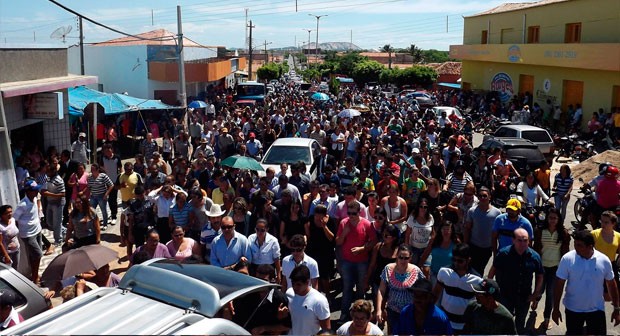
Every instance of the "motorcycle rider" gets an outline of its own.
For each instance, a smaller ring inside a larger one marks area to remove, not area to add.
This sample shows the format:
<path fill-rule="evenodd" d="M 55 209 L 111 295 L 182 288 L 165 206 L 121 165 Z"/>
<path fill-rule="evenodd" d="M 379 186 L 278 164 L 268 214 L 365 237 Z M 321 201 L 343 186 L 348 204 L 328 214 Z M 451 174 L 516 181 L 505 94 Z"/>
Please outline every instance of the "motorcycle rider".
<path fill-rule="evenodd" d="M 620 181 L 618 180 L 619 170 L 616 166 L 610 165 L 605 169 L 604 179 L 599 182 L 597 189 L 596 207 L 594 213 L 596 219 L 595 223 L 598 223 L 598 219 L 603 211 L 609 210 L 614 211 L 620 204 Z"/>

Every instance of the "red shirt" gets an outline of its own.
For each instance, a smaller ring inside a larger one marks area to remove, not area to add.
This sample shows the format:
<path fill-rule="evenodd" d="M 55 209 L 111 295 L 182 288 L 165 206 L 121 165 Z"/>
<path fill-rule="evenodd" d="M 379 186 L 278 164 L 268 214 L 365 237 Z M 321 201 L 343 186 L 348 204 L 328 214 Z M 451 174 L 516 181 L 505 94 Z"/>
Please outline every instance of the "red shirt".
<path fill-rule="evenodd" d="M 618 206 L 619 202 L 620 186 L 620 181 L 607 177 L 602 180 L 599 183 L 596 190 L 598 204 L 604 209 L 612 208 Z"/>
<path fill-rule="evenodd" d="M 345 218 L 340 222 L 336 236 L 340 236 L 345 226 L 349 226 L 350 230 L 341 246 L 342 250 L 342 259 L 349 262 L 369 262 L 369 253 L 365 251 L 354 255 L 350 250 L 354 247 L 361 247 L 370 241 L 376 240 L 376 236 L 375 231 L 372 227 L 370 221 L 360 217 L 359 223 L 355 225 L 349 223 L 349 218 Z"/>

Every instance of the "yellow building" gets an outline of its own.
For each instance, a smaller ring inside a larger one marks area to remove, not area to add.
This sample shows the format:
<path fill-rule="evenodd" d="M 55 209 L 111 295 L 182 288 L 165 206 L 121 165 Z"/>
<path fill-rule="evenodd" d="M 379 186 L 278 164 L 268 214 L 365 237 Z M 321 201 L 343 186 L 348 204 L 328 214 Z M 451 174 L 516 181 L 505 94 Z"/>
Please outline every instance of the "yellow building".
<path fill-rule="evenodd" d="M 620 107 L 620 0 L 543 0 L 529 3 L 507 3 L 481 13 L 464 18 L 464 30 L 463 45 L 450 46 L 450 57 L 462 60 L 462 85 L 464 89 L 499 91 L 503 101 L 508 101 L 513 95 L 529 92 L 533 95 L 533 100 L 543 107 L 547 106 L 547 100 L 562 107 L 565 112 L 569 104 L 582 104 L 585 122 L 590 118 L 593 112 L 602 107 L 608 113 L 615 107 Z"/>

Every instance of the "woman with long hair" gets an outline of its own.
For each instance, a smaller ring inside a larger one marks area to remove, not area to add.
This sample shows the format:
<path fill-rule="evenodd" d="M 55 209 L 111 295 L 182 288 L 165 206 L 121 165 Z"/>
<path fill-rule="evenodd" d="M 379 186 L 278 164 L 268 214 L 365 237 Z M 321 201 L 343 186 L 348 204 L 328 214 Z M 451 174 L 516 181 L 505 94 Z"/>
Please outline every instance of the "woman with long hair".
<path fill-rule="evenodd" d="M 422 198 L 418 201 L 417 205 L 412 212 L 407 221 L 407 228 L 405 232 L 405 244 L 412 246 L 412 262 L 422 269 L 427 277 L 430 275 L 431 258 L 429 258 L 431 250 L 432 241 L 435 235 L 434 226 L 434 219 L 429 209 L 427 200 Z"/>
<path fill-rule="evenodd" d="M 564 219 L 566 217 L 567 207 L 570 200 L 570 196 L 573 188 L 574 180 L 569 165 L 563 164 L 560 168 L 560 172 L 554 176 L 554 187 L 552 187 L 556 190 L 555 201 L 555 207 L 559 209 Z"/>
<path fill-rule="evenodd" d="M 296 234 L 300 234 L 305 236 L 305 224 L 308 220 L 302 213 L 302 207 L 300 202 L 298 199 L 294 199 L 292 202 L 288 211 L 288 219 L 286 219 L 287 211 L 282 214 L 280 226 L 280 241 L 283 246 L 284 255 L 286 255 L 290 252 L 288 248 L 288 243 L 291 238 Z"/>
<path fill-rule="evenodd" d="M 453 223 L 449 221 L 440 223 L 438 233 L 432 243 L 431 248 L 431 265 L 430 269 L 431 281 L 434 285 L 437 280 L 437 275 L 440 268 L 444 267 L 448 267 L 452 265 L 452 250 L 460 241 L 453 227 Z"/>
<path fill-rule="evenodd" d="M 405 231 L 406 227 L 406 222 L 408 214 L 408 209 L 406 201 L 398 195 L 400 194 L 398 185 L 390 185 L 388 189 L 388 195 L 384 197 L 381 201 L 381 207 L 385 209 L 385 210 L 388 215 L 388 223 L 397 226 L 401 231 L 401 233 Z"/>
<path fill-rule="evenodd" d="M 538 183 L 535 177 L 534 172 L 531 171 L 526 174 L 525 181 L 520 182 L 517 187 L 517 194 L 519 199 L 522 203 L 529 204 L 533 206 L 539 204 L 539 202 L 542 198 L 543 203 L 550 199 L 549 198 L 542 189 Z"/>
<path fill-rule="evenodd" d="M 72 188 L 71 201 L 75 201 L 79 196 L 84 195 L 88 198 L 90 195 L 90 191 L 88 188 L 88 178 L 89 174 L 86 174 L 85 167 L 84 163 L 78 163 L 76 172 L 71 175 L 68 182 L 68 186 Z"/>
<path fill-rule="evenodd" d="M 101 231 L 99 219 L 94 210 L 90 205 L 89 199 L 84 194 L 74 200 L 73 203 L 74 208 L 69 215 L 68 225 L 66 233 L 66 249 L 71 249 L 83 246 L 96 244 L 100 244 L 100 235 Z"/>
<path fill-rule="evenodd" d="M 393 334 L 392 329 L 399 319 L 401 310 L 407 305 L 411 303 L 413 298 L 413 292 L 409 290 L 418 279 L 424 277 L 421 270 L 415 265 L 411 264 L 411 247 L 405 244 L 401 244 L 397 249 L 396 262 L 387 264 L 382 271 L 381 276 L 381 280 L 376 298 L 376 321 L 381 325 L 384 321 L 388 321 L 388 334 Z"/>
<path fill-rule="evenodd" d="M 386 265 L 392 263 L 396 262 L 396 254 L 399 243 L 400 231 L 393 225 L 387 225 L 381 234 L 382 239 L 372 249 L 370 261 L 364 283 L 365 284 L 364 288 L 366 291 L 369 286 L 372 289 L 373 297 L 375 297 L 379 287 L 381 279 L 381 274 Z"/>
<path fill-rule="evenodd" d="M 444 197 L 439 180 L 435 178 L 431 178 L 427 184 L 427 190 L 423 191 L 419 197 L 420 199 L 424 198 L 427 202 L 430 210 L 430 212 L 433 216 L 435 223 L 440 223 L 443 217 L 441 212 L 449 202 L 452 199 L 448 197 Z"/>
<path fill-rule="evenodd" d="M 235 223 L 236 227 L 236 231 L 242 234 L 247 238 L 251 233 L 251 220 L 250 220 L 252 213 L 248 210 L 248 206 L 246 200 L 242 197 L 238 197 L 234 199 L 232 207 L 232 211 L 230 211 L 229 216 L 233 218 L 233 222 Z"/>
<path fill-rule="evenodd" d="M 165 162 L 169 164 L 171 164 L 171 160 L 173 156 L 173 141 L 170 135 L 170 132 L 166 130 L 163 134 L 162 143 L 162 149 L 163 153 L 162 156 Z"/>
<path fill-rule="evenodd" d="M 543 286 L 543 290 L 546 294 L 545 301 L 545 306 L 543 314 L 544 319 L 539 329 L 544 330 L 548 330 L 554 299 L 554 295 L 555 275 L 561 258 L 569 249 L 570 236 L 563 224 L 563 220 L 560 210 L 555 208 L 551 208 L 547 211 L 545 221 L 542 227 L 536 229 L 534 236 L 534 249 L 538 252 L 541 257 L 544 270 Z M 537 306 L 539 298 L 531 304 L 534 311 Z"/>

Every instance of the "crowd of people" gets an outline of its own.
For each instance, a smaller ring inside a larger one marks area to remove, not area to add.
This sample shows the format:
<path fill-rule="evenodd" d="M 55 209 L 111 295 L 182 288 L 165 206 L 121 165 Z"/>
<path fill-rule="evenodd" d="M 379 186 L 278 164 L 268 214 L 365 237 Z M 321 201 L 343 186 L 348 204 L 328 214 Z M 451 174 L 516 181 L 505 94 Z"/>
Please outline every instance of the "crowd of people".
<path fill-rule="evenodd" d="M 20 251 L 26 249 L 34 283 L 38 283 L 40 256 L 53 252 L 53 246 L 62 246 L 63 251 L 101 242 L 101 233 L 111 225 L 120 225 L 121 244 L 131 264 L 158 257 L 209 264 L 281 284 L 281 289 L 270 298 L 269 315 L 245 324 L 241 308 L 229 316 L 255 334 L 315 334 L 320 332 L 344 334 L 511 334 L 533 332 L 525 323 L 529 309 L 535 310 L 542 295 L 546 294 L 542 329 L 552 328 L 551 319 L 559 324 L 564 312 L 568 334 L 581 333 L 585 324 L 589 333 L 605 334 L 605 300 L 612 301 L 614 324 L 620 323 L 620 305 L 617 291 L 619 239 L 616 214 L 605 210 L 618 205 L 617 167 L 606 166 L 597 185 L 601 196 L 600 229 L 568 234 L 566 209 L 574 181 L 567 165 L 552 179 L 548 163 L 526 177 L 519 187 L 520 199 L 510 199 L 502 209 L 491 204 L 497 181 L 519 174 L 503 151 L 474 153 L 469 139 L 472 119 L 460 120 L 420 109 L 394 96 L 347 89 L 327 102 L 316 102 L 283 79 L 260 106 L 240 108 L 224 96 L 207 101 L 207 108 L 189 111 L 188 125 L 176 121 L 159 139 L 148 132 L 133 160 L 121 161 L 113 142 L 104 144 L 98 162 L 89 162 L 81 145 L 86 134 L 81 134 L 70 150 L 34 156 L 27 152 L 16 155 L 16 176 L 22 198 L 18 204 L 0 206 L 1 254 L 5 263 L 17 266 Z M 236 154 L 259 159 L 277 138 L 296 137 L 316 139 L 321 147 L 312 164 L 302 161 L 282 164 L 279 171 L 269 168 L 263 173 L 220 165 L 223 159 Z M 467 92 L 434 92 L 439 105 L 461 105 L 500 114 L 499 101 Z M 521 214 L 523 205 L 549 199 L 552 185 L 558 192 L 542 226 L 535 226 Z M 370 110 L 358 118 L 338 118 L 339 110 L 364 103 Z M 42 227 L 52 230 L 54 242 L 43 240 Z M 340 309 L 338 324 L 332 326 L 330 313 Z M 102 285 L 114 285 L 107 268 Z M 567 251 L 572 236 L 576 250 Z M 565 310 L 559 311 L 563 293 Z M 335 296 L 342 292 L 340 304 Z"/>

